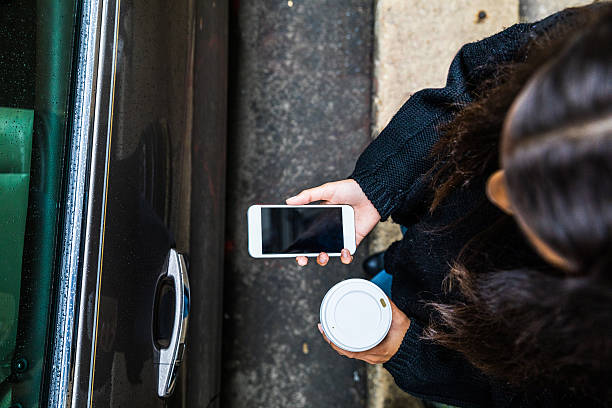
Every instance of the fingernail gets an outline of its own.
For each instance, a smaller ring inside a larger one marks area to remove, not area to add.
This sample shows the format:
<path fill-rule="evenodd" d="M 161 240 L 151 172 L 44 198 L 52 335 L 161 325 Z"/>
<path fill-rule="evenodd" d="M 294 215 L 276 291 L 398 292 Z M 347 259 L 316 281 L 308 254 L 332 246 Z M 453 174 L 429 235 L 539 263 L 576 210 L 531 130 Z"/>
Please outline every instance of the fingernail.
<path fill-rule="evenodd" d="M 298 265 L 303 266 L 304 266 L 308 263 L 307 262 L 305 259 L 301 258 L 299 259 L 298 260 Z"/>
<path fill-rule="evenodd" d="M 318 264 L 322 266 L 324 266 L 327 262 L 329 259 L 329 258 L 326 253 L 322 253 L 318 255 L 317 260 Z"/>
<path fill-rule="evenodd" d="M 320 333 L 323 334 L 322 327 L 321 323 L 318 323 L 317 326 Z"/>

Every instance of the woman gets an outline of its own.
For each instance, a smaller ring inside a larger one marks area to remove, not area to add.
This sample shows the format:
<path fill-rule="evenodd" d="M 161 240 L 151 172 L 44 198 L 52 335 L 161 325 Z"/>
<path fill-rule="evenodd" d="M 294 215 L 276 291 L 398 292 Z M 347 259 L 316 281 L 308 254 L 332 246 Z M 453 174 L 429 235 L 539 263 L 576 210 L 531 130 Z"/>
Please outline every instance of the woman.
<path fill-rule="evenodd" d="M 357 241 L 361 241 L 379 221 L 391 217 L 406 228 L 403 240 L 394 243 L 385 253 L 385 270 L 392 275 L 393 324 L 386 339 L 374 349 L 354 354 L 332 346 L 341 354 L 371 363 L 384 363 L 402 389 L 421 398 L 461 406 L 511 406 L 608 405 L 612 370 L 612 5 L 603 3 L 564 11 L 535 24 L 519 24 L 485 40 L 464 46 L 452 62 L 445 89 L 423 90 L 410 98 L 379 136 L 361 155 L 351 178 L 304 191 L 286 201 L 290 204 L 304 204 L 314 201 L 351 204 L 355 208 Z M 343 251 L 342 263 L 351 262 L 349 251 Z M 323 266 L 329 258 L 323 252 L 317 260 Z M 306 259 L 298 256 L 298 264 L 306 265 Z"/>

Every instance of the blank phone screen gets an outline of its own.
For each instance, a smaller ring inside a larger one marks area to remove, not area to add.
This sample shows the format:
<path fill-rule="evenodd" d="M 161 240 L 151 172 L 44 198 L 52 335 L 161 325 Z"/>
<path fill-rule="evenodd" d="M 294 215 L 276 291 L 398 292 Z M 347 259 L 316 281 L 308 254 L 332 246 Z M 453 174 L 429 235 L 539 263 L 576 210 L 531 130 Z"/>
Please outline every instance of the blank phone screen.
<path fill-rule="evenodd" d="M 338 207 L 327 208 L 315 207 L 310 208 L 306 207 L 290 208 L 285 207 L 277 208 L 264 208 L 261 211 L 262 239 L 262 254 L 297 254 L 327 252 L 332 253 L 339 253 L 343 247 L 342 209 Z"/>

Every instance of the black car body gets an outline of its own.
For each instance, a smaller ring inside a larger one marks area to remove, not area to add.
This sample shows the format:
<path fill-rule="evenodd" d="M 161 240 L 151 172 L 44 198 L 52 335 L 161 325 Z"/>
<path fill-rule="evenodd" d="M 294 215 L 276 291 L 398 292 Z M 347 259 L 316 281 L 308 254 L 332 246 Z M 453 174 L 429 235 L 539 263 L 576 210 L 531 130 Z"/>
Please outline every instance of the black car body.
<path fill-rule="evenodd" d="M 221 318 L 225 181 L 227 54 L 227 3 L 206 1 L 169 2 L 134 0 L 50 1 L 19 2 L 22 8 L 8 24 L 19 24 L 19 17 L 34 11 L 31 24 L 36 49 L 29 70 L 37 76 L 32 86 L 34 119 L 32 150 L 32 174 L 25 231 L 18 322 L 20 329 L 13 346 L 10 371 L 0 387 L 0 406 L 144 406 L 217 406 L 220 382 Z M 39 336 L 28 336 L 27 320 L 38 302 L 45 304 L 37 316 Z M 35 202 L 51 186 L 54 194 L 47 211 Z M 58 109 L 47 109 L 39 99 L 48 94 Z M 63 80 L 54 92 L 43 92 L 61 74 Z M 50 153 L 49 133 L 59 134 L 55 151 Z M 47 77 L 40 74 L 45 52 L 48 56 Z M 39 258 L 43 239 L 50 256 Z M 46 272 L 32 272 L 36 263 L 44 263 Z M 9 104 L 30 108 L 29 103 L 14 99 Z M 37 358 L 27 347 L 41 350 Z M 44 223 L 49 239 L 41 238 Z M 42 275 L 49 282 L 47 286 L 39 284 Z M 9 66 L 7 75 L 18 75 Z M 0 271 L 5 277 L 16 271 Z M 2 8 L 18 7 L 11 2 Z"/>

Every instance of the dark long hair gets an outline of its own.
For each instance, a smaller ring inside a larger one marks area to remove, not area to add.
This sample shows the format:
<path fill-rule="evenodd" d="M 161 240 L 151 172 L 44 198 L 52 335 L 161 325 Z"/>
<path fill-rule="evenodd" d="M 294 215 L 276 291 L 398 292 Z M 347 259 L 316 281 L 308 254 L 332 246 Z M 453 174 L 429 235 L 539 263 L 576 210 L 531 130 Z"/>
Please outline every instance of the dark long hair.
<path fill-rule="evenodd" d="M 532 383 L 559 384 L 607 400 L 611 400 L 612 362 L 612 4 L 601 4 L 574 10 L 570 19 L 529 44 L 525 60 L 500 69 L 496 80 L 482 85 L 480 98 L 463 109 L 443 130 L 444 136 L 434 150 L 438 162 L 433 180 L 435 189 L 434 208 L 454 189 L 487 176 L 501 160 L 509 195 L 516 218 L 570 264 L 563 270 L 554 268 L 501 270 L 479 270 L 459 259 L 451 270 L 447 283 L 460 290 L 460 300 L 449 304 L 432 304 L 437 313 L 425 333 L 425 337 L 464 354 L 468 360 L 487 374 L 518 384 Z M 500 142 L 504 118 L 520 91 L 520 96 L 504 130 L 501 147 Z"/>

